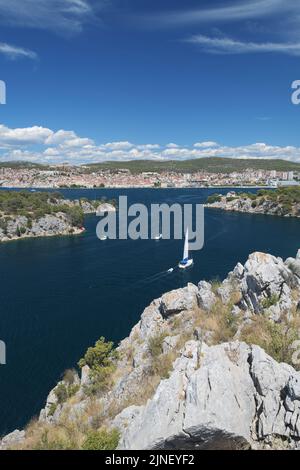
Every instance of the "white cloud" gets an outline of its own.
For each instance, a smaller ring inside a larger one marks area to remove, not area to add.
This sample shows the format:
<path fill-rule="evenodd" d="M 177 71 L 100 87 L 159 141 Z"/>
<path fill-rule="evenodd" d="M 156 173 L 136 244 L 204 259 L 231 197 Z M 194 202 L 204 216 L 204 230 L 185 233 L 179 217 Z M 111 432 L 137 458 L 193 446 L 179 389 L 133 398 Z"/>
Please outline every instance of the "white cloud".
<path fill-rule="evenodd" d="M 204 148 L 217 147 L 218 145 L 219 144 L 213 141 L 207 141 L 205 142 L 199 142 L 194 144 L 194 147 L 197 148 Z"/>
<path fill-rule="evenodd" d="M 0 125 L 0 146 L 5 146 L 9 145 L 11 146 L 16 145 L 41 144 L 45 142 L 53 132 L 49 129 L 38 126 L 35 126 L 27 128 L 18 128 L 12 129 L 7 127 L 3 125 Z"/>
<path fill-rule="evenodd" d="M 26 49 L 12 45 L 5 43 L 0 43 L 0 54 L 4 55 L 10 59 L 25 58 L 33 59 L 37 59 L 37 54 L 34 52 L 28 49 Z"/>
<path fill-rule="evenodd" d="M 249 0 L 237 1 L 237 0 L 228 5 L 228 1 L 224 2 L 224 5 L 213 8 L 201 8 L 170 11 L 164 14 L 159 14 L 155 15 L 156 23 L 167 26 L 177 26 L 179 25 L 207 23 L 223 22 L 230 21 L 228 22 L 257 18 L 273 15 L 280 14 L 291 11 L 299 11 L 299 6 L 295 0 Z"/>
<path fill-rule="evenodd" d="M 122 141 L 118 142 L 114 142 L 106 143 L 104 147 L 107 149 L 114 150 L 127 150 L 133 147 L 133 146 L 134 145 L 127 141 Z"/>
<path fill-rule="evenodd" d="M 176 143 L 161 145 L 148 143 L 144 144 L 134 144 L 126 141 L 103 143 L 97 144 L 93 139 L 78 136 L 74 131 L 62 130 L 54 131 L 50 129 L 38 126 L 14 129 L 0 124 L 0 160 L 4 161 L 13 160 L 25 160 L 44 163 L 54 163 L 69 162 L 75 164 L 91 163 L 103 161 L 119 161 L 147 159 L 152 160 L 180 160 L 207 157 L 225 157 L 249 159 L 257 158 L 268 159 L 283 159 L 300 162 L 300 147 L 290 146 L 275 146 L 260 142 L 243 146 L 223 146 L 213 141 L 199 142 L 190 146 L 182 147 Z"/>
<path fill-rule="evenodd" d="M 198 44 L 205 53 L 239 54 L 260 53 L 279 53 L 300 56 L 300 34 L 299 30 L 300 20 L 300 2 L 293 0 L 220 0 L 215 7 L 216 2 L 211 2 L 214 6 L 207 8 L 202 6 L 191 9 L 183 6 L 180 10 L 170 10 L 164 13 L 158 12 L 150 17 L 144 18 L 143 24 L 148 24 L 150 28 L 162 27 L 164 28 L 185 26 L 195 24 L 201 26 L 201 34 L 196 34 L 184 41 Z M 215 34 L 213 38 L 211 31 L 216 31 L 219 22 L 224 28 L 233 23 L 236 31 L 241 31 L 241 37 L 234 39 L 226 36 L 222 37 Z M 234 24 L 238 23 L 238 27 Z"/>
<path fill-rule="evenodd" d="M 76 134 L 72 131 L 58 130 L 60 131 L 58 131 L 54 133 L 52 132 L 47 139 L 45 143 L 49 145 L 54 145 L 63 144 L 65 141 L 77 138 Z"/>
<path fill-rule="evenodd" d="M 186 40 L 186 41 L 200 46 L 203 51 L 207 53 L 232 54 L 257 53 L 269 53 L 267 52 L 281 53 L 298 56 L 300 55 L 300 41 L 295 43 L 283 43 L 267 42 L 263 43 L 247 42 L 236 40 L 226 37 L 210 37 L 202 35 L 196 35 Z"/>
<path fill-rule="evenodd" d="M 175 143 L 170 143 L 166 145 L 166 147 L 171 149 L 174 148 L 179 148 L 179 145 Z"/>
<path fill-rule="evenodd" d="M 82 31 L 84 25 L 95 17 L 96 11 L 107 3 L 107 0 L 100 0 L 96 1 L 92 0 L 0 0 L 0 21 L 6 25 L 25 27 L 40 29 L 47 29 L 56 32 L 72 32 L 74 33 Z"/>

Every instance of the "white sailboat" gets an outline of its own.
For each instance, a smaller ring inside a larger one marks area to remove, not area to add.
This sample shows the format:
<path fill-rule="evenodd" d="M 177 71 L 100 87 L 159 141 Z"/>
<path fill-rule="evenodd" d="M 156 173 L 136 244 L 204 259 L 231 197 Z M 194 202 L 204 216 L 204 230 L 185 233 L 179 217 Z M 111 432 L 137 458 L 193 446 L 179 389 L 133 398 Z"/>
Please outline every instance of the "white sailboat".
<path fill-rule="evenodd" d="M 158 231 L 154 237 L 154 240 L 157 241 L 161 240 L 163 237 L 162 233 L 161 232 L 161 218 L 159 218 L 159 222 Z"/>
<path fill-rule="evenodd" d="M 184 252 L 182 261 L 180 261 L 179 265 L 178 265 L 180 269 L 186 269 L 191 266 L 193 265 L 193 259 L 189 258 L 189 233 L 188 229 L 187 229 L 185 237 Z"/>

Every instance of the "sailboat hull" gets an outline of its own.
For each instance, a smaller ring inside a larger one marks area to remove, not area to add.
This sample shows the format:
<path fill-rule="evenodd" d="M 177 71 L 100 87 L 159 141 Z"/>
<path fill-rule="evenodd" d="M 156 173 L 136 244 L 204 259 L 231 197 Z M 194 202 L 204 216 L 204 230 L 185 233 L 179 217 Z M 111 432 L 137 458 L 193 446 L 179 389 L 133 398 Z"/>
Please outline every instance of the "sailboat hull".
<path fill-rule="evenodd" d="M 188 259 L 187 261 L 183 263 L 184 262 L 180 262 L 178 266 L 181 269 L 186 269 L 192 266 L 193 264 L 193 259 Z"/>

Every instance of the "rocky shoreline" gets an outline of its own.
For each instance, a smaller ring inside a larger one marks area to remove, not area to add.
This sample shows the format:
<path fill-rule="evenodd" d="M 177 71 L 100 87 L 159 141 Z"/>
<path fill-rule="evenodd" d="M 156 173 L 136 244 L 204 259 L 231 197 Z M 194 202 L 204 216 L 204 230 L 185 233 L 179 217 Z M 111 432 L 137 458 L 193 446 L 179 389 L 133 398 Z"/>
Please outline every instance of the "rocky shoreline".
<path fill-rule="evenodd" d="M 293 217 L 300 218 L 300 202 L 291 198 L 285 200 L 270 195 L 276 195 L 276 191 L 272 191 L 260 190 L 257 194 L 245 193 L 239 194 L 233 191 L 229 192 L 225 195 L 218 194 L 214 195 L 209 198 L 205 207 L 214 209 L 218 209 L 227 211 L 254 214 L 271 215 L 285 217 Z"/>
<path fill-rule="evenodd" d="M 204 281 L 165 294 L 145 309 L 139 322 L 110 357 L 107 353 L 105 362 L 99 362 L 96 370 L 82 362 L 81 378 L 75 371 L 67 376 L 51 391 L 38 419 L 24 430 L 16 431 L 2 439 L 0 448 L 25 449 L 86 448 L 103 449 L 103 436 L 115 436 L 108 446 L 122 450 L 147 449 L 300 449 L 300 358 L 299 350 L 300 326 L 300 250 L 296 257 L 283 260 L 265 253 L 253 253 L 244 265 L 239 263 L 223 282 L 218 284 Z M 112 346 L 100 342 L 97 347 L 86 354 L 91 358 L 101 351 L 101 358 Z M 101 445 L 96 439 L 101 435 Z"/>
<path fill-rule="evenodd" d="M 91 201 L 84 199 L 78 200 L 56 199 L 47 202 L 51 208 L 57 206 L 62 207 L 62 209 L 52 213 L 46 213 L 39 217 L 28 215 L 17 215 L 19 214 L 5 215 L 0 213 L 0 222 L 3 221 L 0 227 L 0 243 L 23 239 L 45 237 L 62 236 L 79 235 L 85 232 L 83 224 L 74 219 L 68 211 L 74 209 L 83 214 L 81 215 L 96 214 L 98 210 L 107 211 L 113 211 L 117 209 L 111 204 L 98 201 Z M 78 218 L 78 214 L 75 214 Z"/>

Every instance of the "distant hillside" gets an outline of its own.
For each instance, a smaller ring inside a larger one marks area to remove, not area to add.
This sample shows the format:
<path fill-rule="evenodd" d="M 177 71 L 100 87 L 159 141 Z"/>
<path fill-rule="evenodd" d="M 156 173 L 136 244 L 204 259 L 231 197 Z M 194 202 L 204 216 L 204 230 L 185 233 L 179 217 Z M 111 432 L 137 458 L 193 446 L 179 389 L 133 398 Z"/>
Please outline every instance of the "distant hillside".
<path fill-rule="evenodd" d="M 111 162 L 86 165 L 85 167 L 88 171 L 128 169 L 133 173 L 170 171 L 188 173 L 204 170 L 213 173 L 230 173 L 236 171 L 243 171 L 250 168 L 254 170 L 298 171 L 300 171 L 300 164 L 282 160 L 271 160 L 253 159 L 249 160 L 241 159 L 208 157 L 204 158 L 180 161 L 169 160 L 171 161 L 155 161 L 145 160 L 121 162 Z"/>
<path fill-rule="evenodd" d="M 36 169 L 44 169 L 48 168 L 48 165 L 37 164 L 37 163 L 17 161 L 11 162 L 12 161 L 9 161 L 5 162 L 0 162 L 0 168 L 25 169 L 35 168 Z"/>
<path fill-rule="evenodd" d="M 129 170 L 134 174 L 145 172 L 157 172 L 159 173 L 164 171 L 173 172 L 191 173 L 203 170 L 212 173 L 230 173 L 236 171 L 245 171 L 246 169 L 261 170 L 294 171 L 300 171 L 300 163 L 295 163 L 283 160 L 274 160 L 252 159 L 251 160 L 230 158 L 208 157 L 203 158 L 179 161 L 172 160 L 166 161 L 141 160 L 137 161 L 110 162 L 82 165 L 82 170 L 86 172 L 92 172 L 100 170 L 108 170 L 112 171 L 123 170 Z M 44 165 L 28 162 L 21 162 L 0 162 L 0 168 L 13 168 L 20 169 L 24 168 L 49 169 L 53 169 L 55 166 Z"/>

